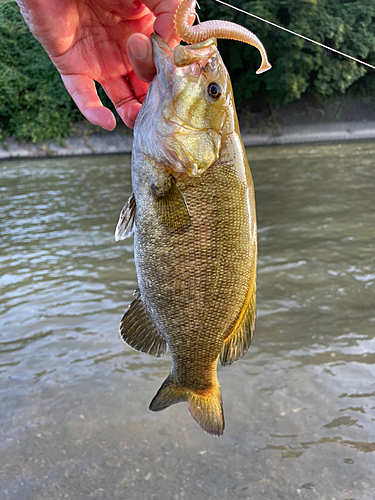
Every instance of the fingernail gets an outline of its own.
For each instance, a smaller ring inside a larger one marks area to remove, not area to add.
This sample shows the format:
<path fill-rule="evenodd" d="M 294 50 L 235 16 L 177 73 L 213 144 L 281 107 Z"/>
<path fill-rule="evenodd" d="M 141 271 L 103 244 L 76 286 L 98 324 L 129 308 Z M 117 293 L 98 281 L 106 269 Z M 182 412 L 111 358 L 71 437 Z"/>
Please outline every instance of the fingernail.
<path fill-rule="evenodd" d="M 141 38 L 137 38 L 137 40 L 132 41 L 131 47 L 131 51 L 134 57 L 139 60 L 142 60 L 148 57 L 149 46 L 147 42 Z"/>

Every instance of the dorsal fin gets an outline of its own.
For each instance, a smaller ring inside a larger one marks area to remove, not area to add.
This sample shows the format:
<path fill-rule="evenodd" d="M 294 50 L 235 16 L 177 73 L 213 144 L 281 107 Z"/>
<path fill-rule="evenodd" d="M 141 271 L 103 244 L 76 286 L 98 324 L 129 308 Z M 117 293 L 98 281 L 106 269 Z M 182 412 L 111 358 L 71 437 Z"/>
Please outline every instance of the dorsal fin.
<path fill-rule="evenodd" d="M 159 332 L 151 319 L 144 306 L 139 291 L 136 297 L 130 305 L 129 308 L 123 317 L 120 324 L 120 331 L 122 339 L 131 347 L 136 350 L 147 353 L 154 356 L 159 357 L 163 356 L 167 351 L 167 344 L 164 338 Z"/>
<path fill-rule="evenodd" d="M 227 365 L 232 363 L 244 355 L 250 347 L 254 332 L 256 311 L 256 287 L 254 283 L 253 289 L 250 293 L 246 301 L 239 317 L 232 331 L 224 341 L 220 355 L 220 361 L 222 365 Z"/>

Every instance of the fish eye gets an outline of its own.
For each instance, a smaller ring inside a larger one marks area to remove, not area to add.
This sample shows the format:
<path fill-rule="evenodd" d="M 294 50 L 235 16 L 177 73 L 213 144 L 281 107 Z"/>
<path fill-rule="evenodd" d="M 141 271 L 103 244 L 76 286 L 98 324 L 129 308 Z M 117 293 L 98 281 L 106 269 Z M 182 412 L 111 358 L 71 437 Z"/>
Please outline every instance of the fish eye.
<path fill-rule="evenodd" d="M 208 94 L 211 98 L 215 100 L 219 99 L 222 94 L 222 91 L 221 87 L 218 83 L 214 82 L 213 82 L 208 85 L 207 90 Z"/>

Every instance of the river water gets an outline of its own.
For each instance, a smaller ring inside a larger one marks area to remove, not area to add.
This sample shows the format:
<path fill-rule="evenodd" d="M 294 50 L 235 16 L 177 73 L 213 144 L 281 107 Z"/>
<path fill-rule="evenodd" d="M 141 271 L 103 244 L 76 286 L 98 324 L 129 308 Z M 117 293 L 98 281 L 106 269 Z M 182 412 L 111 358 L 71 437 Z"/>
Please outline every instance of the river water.
<path fill-rule="evenodd" d="M 118 325 L 136 287 L 132 240 L 115 243 L 113 235 L 119 212 L 131 192 L 129 155 L 0 162 L 0 395 L 0 499 L 5 500 L 84 500 L 265 499 L 374 500 L 375 492 L 375 143 L 261 148 L 247 150 L 256 188 L 259 235 L 258 308 L 255 340 L 246 356 L 232 365 L 219 368 L 226 420 L 225 436 L 217 439 L 204 433 L 191 418 L 185 404 L 178 404 L 160 413 L 149 412 L 148 404 L 170 370 L 170 356 L 158 359 L 131 350 L 119 338 Z"/>

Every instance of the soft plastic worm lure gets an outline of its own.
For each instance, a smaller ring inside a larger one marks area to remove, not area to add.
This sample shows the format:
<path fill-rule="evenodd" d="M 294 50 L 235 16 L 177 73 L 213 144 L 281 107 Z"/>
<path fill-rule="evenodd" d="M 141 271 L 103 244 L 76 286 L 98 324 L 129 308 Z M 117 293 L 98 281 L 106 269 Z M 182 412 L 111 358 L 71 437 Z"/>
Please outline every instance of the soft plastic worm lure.
<path fill-rule="evenodd" d="M 368 67 L 375 70 L 375 66 L 347 54 L 338 50 L 323 44 L 317 41 L 295 32 L 288 29 L 284 27 L 267 20 L 247 11 L 241 9 L 235 6 L 229 4 L 221 0 L 214 0 L 217 2 L 238 11 L 254 18 L 275 27 L 280 29 L 290 34 L 294 35 L 328 50 L 350 59 L 358 63 Z"/>
<path fill-rule="evenodd" d="M 270 69 L 271 65 L 268 60 L 264 46 L 256 36 L 252 32 L 241 26 L 228 21 L 218 20 L 205 21 L 194 26 L 189 25 L 188 19 L 191 15 L 195 15 L 196 0 L 183 0 L 176 11 L 174 23 L 176 31 L 181 39 L 186 42 L 191 44 L 195 44 L 203 42 L 210 38 L 229 39 L 243 42 L 251 45 L 257 48 L 261 54 L 262 60 L 261 67 L 256 71 L 257 75 Z"/>

